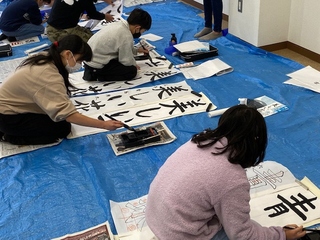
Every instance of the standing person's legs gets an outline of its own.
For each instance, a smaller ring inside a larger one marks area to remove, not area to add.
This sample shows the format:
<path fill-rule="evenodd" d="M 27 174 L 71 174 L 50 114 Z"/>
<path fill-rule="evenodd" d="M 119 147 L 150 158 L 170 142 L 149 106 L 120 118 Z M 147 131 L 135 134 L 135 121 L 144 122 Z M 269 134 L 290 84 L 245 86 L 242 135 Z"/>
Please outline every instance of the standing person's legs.
<path fill-rule="evenodd" d="M 213 8 L 213 4 L 212 4 L 214 0 L 203 0 L 204 8 L 204 13 L 205 27 L 212 29 L 212 20 Z"/>
<path fill-rule="evenodd" d="M 204 10 L 205 27 L 199 32 L 194 35 L 195 38 L 198 38 L 208 34 L 212 32 L 212 5 L 211 0 L 203 0 Z"/>
<path fill-rule="evenodd" d="M 212 4 L 212 8 L 214 17 L 214 31 L 217 32 L 221 32 L 222 30 L 222 20 L 223 4 L 222 0 L 211 0 Z"/>
<path fill-rule="evenodd" d="M 119 62 L 118 61 L 117 59 L 113 59 L 101 69 L 95 69 L 85 65 L 84 80 L 91 81 L 97 80 L 100 81 L 119 81 L 130 80 L 137 76 L 137 70 L 136 66 L 125 66 Z M 92 75 L 92 78 L 88 77 Z"/>
<path fill-rule="evenodd" d="M 201 40 L 210 41 L 208 40 L 213 40 L 217 38 L 222 36 L 221 28 L 222 22 L 222 12 L 223 8 L 222 4 L 222 0 L 210 0 L 211 4 L 211 8 L 212 10 L 211 15 L 213 12 L 214 18 L 214 30 L 207 34 L 199 38 Z M 210 23 L 205 23 L 208 24 Z M 208 12 L 207 14 L 209 14 Z"/>
<path fill-rule="evenodd" d="M 4 141 L 19 145 L 42 144 L 47 144 L 56 142 L 59 139 L 64 138 L 70 133 L 71 129 L 71 124 L 65 121 L 56 122 L 52 121 L 48 115 L 43 114 L 25 113 L 27 114 L 5 115 L 0 113 L 0 130 L 3 134 Z"/>

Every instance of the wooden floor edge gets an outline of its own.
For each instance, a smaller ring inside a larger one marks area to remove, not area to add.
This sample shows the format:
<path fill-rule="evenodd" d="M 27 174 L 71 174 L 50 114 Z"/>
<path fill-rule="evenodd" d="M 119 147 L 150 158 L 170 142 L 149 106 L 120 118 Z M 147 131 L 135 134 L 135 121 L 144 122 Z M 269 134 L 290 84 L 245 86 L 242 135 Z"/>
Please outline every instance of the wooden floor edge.
<path fill-rule="evenodd" d="M 298 45 L 288 41 L 284 41 L 286 42 L 281 42 L 273 44 L 262 46 L 258 47 L 260 48 L 270 52 L 287 48 L 288 49 L 293 51 L 312 60 L 317 62 L 320 63 L 320 54 L 318 54 L 312 51 L 302 47 Z"/>

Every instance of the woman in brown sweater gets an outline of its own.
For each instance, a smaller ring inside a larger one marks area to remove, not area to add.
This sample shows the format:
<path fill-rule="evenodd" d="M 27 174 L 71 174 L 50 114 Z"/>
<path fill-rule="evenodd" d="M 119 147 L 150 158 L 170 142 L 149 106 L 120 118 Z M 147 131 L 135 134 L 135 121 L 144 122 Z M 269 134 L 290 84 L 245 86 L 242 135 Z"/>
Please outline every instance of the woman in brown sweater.
<path fill-rule="evenodd" d="M 103 121 L 85 116 L 78 112 L 69 97 L 71 88 L 73 87 L 69 81 L 69 73 L 75 70 L 80 66 L 82 61 L 90 61 L 92 57 L 91 47 L 78 36 L 74 35 L 68 35 L 58 42 L 54 42 L 47 53 L 43 53 L 33 56 L 24 60 L 13 74 L 2 83 L 0 90 L 0 136 L 2 140 L 15 144 L 23 145 L 32 144 L 46 144 L 55 142 L 59 139 L 64 138 L 71 132 L 71 123 L 91 127 L 113 130 L 123 126 L 122 122 L 112 120 L 108 121 Z"/>

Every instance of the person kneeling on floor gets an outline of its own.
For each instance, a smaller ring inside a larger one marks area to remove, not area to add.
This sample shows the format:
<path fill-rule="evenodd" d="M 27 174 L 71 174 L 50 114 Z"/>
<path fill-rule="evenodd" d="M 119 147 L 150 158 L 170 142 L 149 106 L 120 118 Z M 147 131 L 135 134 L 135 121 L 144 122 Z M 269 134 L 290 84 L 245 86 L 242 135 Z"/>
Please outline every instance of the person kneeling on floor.
<path fill-rule="evenodd" d="M 0 21 L 0 28 L 2 32 L 0 36 L 0 40 L 8 39 L 10 42 L 14 41 L 21 40 L 43 34 L 45 29 L 42 24 L 46 22 L 46 19 L 42 19 L 42 16 L 39 8 L 45 4 L 49 5 L 51 2 L 51 0 L 15 0 L 8 5 L 4 10 L 1 16 Z"/>
<path fill-rule="evenodd" d="M 113 120 L 104 121 L 80 114 L 70 98 L 71 94 L 71 90 L 75 88 L 69 80 L 69 73 L 76 71 L 80 68 L 83 60 L 89 61 L 92 57 L 92 51 L 88 44 L 76 35 L 69 35 L 52 44 L 49 50 L 31 56 L 23 61 L 14 73 L 7 78 L 2 84 L 0 90 L 0 141 L 3 141 L 18 145 L 43 144 L 47 144 L 54 143 L 68 136 L 71 131 L 71 124 L 103 129 L 112 130 L 123 127 L 123 123 L 119 121 Z"/>

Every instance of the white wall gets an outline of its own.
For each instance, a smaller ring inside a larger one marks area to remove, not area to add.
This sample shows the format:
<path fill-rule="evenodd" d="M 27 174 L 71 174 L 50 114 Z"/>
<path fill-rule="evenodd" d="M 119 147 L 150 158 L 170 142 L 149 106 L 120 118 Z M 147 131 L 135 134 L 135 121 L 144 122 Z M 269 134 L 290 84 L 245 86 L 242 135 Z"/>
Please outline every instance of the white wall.
<path fill-rule="evenodd" d="M 288 40 L 289 41 L 314 52 L 320 55 L 320 29 L 319 25 L 320 21 L 320 0 L 292 0 L 291 7 L 290 23 L 289 27 Z"/>
<path fill-rule="evenodd" d="M 240 38 L 245 41 L 257 46 L 258 42 L 259 19 L 260 11 L 259 13 L 260 5 L 260 0 L 243 0 L 243 5 L 242 12 L 238 12 L 238 0 L 230 0 L 229 5 L 230 3 L 229 10 L 228 32 Z"/>
<path fill-rule="evenodd" d="M 229 15 L 229 0 L 223 0 L 223 13 L 227 15 Z"/>
<path fill-rule="evenodd" d="M 283 42 L 287 41 L 288 37 L 290 16 L 291 0 L 261 0 L 260 5 L 260 19 L 258 31 L 258 46 L 263 46 L 276 43 Z"/>
<path fill-rule="evenodd" d="M 320 29 L 319 25 L 320 19 L 320 0 L 243 0 L 243 12 L 241 13 L 237 12 L 238 4 L 238 0 L 229 0 L 229 18 L 228 29 L 230 33 L 258 47 L 276 43 L 288 41 L 314 52 L 320 55 Z"/>
<path fill-rule="evenodd" d="M 288 36 L 291 2 L 291 0 L 243 0 L 242 12 L 238 12 L 238 0 L 230 0 L 229 20 L 228 27 L 230 33 L 256 46 L 262 46 L 276 43 L 286 41 Z"/>

